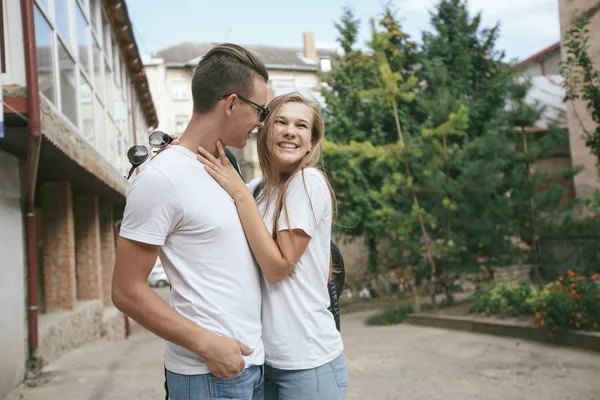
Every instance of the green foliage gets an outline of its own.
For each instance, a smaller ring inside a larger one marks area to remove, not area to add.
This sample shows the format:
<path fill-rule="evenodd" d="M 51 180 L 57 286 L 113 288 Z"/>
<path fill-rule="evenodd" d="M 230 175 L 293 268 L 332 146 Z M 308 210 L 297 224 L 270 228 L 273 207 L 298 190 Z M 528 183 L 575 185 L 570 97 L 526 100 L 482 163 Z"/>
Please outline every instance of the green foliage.
<path fill-rule="evenodd" d="M 549 283 L 539 297 L 531 301 L 534 312 L 534 321 L 537 327 L 553 331 L 561 329 L 575 329 L 600 331 L 600 274 L 594 274 L 590 276 L 578 275 L 570 270 L 554 282 Z"/>
<path fill-rule="evenodd" d="M 356 19 L 353 14 L 351 10 L 347 6 L 343 10 L 343 14 L 340 22 L 335 24 L 336 29 L 340 32 L 340 36 L 338 40 L 343 50 L 347 53 L 351 52 L 356 42 L 360 25 L 360 20 Z"/>
<path fill-rule="evenodd" d="M 589 20 L 579 19 L 573 22 L 572 28 L 566 32 L 563 45 L 567 52 L 567 58 L 561 68 L 561 74 L 565 79 L 563 85 L 566 90 L 565 102 L 579 99 L 584 101 L 595 123 L 595 129 L 591 130 L 583 124 L 575 108 L 576 115 L 584 132 L 586 140 L 586 145 L 596 157 L 600 157 L 600 72 L 594 68 L 594 63 L 589 52 L 589 31 L 587 27 Z"/>
<path fill-rule="evenodd" d="M 365 322 L 366 326 L 379 326 L 399 324 L 405 321 L 408 316 L 414 312 L 412 302 L 407 305 L 403 305 L 395 307 L 391 307 L 378 314 L 373 315 L 367 318 Z"/>
<path fill-rule="evenodd" d="M 538 121 L 544 108 L 524 102 L 530 83 L 515 76 L 516 71 L 503 61 L 504 54 L 496 49 L 499 27 L 484 28 L 479 14 L 471 16 L 465 0 L 441 0 L 431 14 L 431 31 L 423 34 L 423 45 L 419 46 L 402 30 L 394 11 L 388 5 L 378 19 L 370 19 L 372 37 L 365 52 L 356 48 L 358 21 L 349 9 L 345 9 L 341 21 L 336 25 L 345 54 L 335 58 L 331 72 L 320 75 L 325 85 L 323 92 L 327 105 L 327 141 L 323 146 L 323 161 L 338 197 L 339 215 L 335 233 L 347 237 L 364 235 L 369 249 L 369 271 L 374 272 L 382 265 L 394 267 L 413 267 L 418 277 L 432 278 L 435 263 L 435 280 L 447 290 L 450 276 L 443 271 L 456 265 L 505 265 L 517 261 L 528 262 L 540 230 L 570 209 L 571 205 L 561 203 L 564 191 L 557 181 L 570 179 L 577 171 L 568 170 L 546 175 L 533 172 L 531 166 L 568 142 L 568 136 L 564 130 L 552 126 L 543 134 L 534 134 L 528 129 Z"/>
<path fill-rule="evenodd" d="M 477 289 L 469 298 L 471 305 L 468 312 L 489 315 L 497 315 L 506 317 L 511 316 L 518 316 L 532 313 L 532 309 L 526 300 L 532 295 L 533 290 L 529 283 L 525 282 L 521 282 L 517 285 L 511 284 L 492 284 L 486 287 Z"/>

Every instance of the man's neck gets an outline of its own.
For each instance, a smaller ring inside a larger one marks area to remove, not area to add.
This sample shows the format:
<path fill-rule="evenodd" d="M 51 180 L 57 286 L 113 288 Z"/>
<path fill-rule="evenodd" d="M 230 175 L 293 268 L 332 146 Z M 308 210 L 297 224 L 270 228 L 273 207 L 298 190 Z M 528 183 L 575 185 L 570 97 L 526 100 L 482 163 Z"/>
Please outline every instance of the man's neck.
<path fill-rule="evenodd" d="M 206 116 L 201 116 L 194 114 L 193 116 L 181 137 L 180 145 L 194 153 L 198 153 L 198 147 L 201 146 L 216 157 L 218 157 L 218 153 L 216 147 L 216 142 L 219 138 L 219 134 L 221 130 L 213 120 Z"/>

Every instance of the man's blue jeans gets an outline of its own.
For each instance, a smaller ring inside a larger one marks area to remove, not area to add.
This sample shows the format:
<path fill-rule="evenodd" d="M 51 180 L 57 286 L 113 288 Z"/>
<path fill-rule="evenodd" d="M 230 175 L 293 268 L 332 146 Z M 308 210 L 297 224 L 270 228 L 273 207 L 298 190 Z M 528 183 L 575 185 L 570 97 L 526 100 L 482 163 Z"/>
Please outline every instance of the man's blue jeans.
<path fill-rule="evenodd" d="M 263 400 L 264 392 L 264 370 L 262 366 L 250 366 L 238 376 L 233 378 L 216 378 L 213 374 L 193 375 L 182 375 L 171 372 L 167 370 L 166 375 L 170 400 Z"/>

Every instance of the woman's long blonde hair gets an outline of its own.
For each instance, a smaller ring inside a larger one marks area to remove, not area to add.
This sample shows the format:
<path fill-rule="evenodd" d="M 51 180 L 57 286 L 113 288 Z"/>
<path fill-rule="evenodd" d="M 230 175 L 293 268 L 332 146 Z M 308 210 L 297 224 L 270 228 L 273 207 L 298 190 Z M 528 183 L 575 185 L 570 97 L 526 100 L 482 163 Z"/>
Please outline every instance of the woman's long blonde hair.
<path fill-rule="evenodd" d="M 336 202 L 333 190 L 325 174 L 319 166 L 321 155 L 320 144 L 324 137 L 325 130 L 324 123 L 319 104 L 315 101 L 307 98 L 298 93 L 289 93 L 274 98 L 269 104 L 271 112 L 265 122 L 264 128 L 259 129 L 257 137 L 257 148 L 260 167 L 264 178 L 262 188 L 256 201 L 266 201 L 265 213 L 269 208 L 269 204 L 274 192 L 279 189 L 275 204 L 272 235 L 274 240 L 277 240 L 277 228 L 280 215 L 283 209 L 289 227 L 289 219 L 286 202 L 285 201 L 288 187 L 295 174 L 301 171 L 305 189 L 306 185 L 304 173 L 305 168 L 315 167 L 321 171 L 330 191 L 332 202 L 332 209 L 335 209 Z M 311 109 L 313 116 L 311 138 L 312 145 L 310 151 L 298 161 L 296 165 L 288 172 L 282 173 L 277 170 L 273 158 L 276 144 L 272 142 L 273 148 L 269 148 L 269 137 L 274 136 L 275 124 L 283 106 L 288 103 L 301 103 Z"/>

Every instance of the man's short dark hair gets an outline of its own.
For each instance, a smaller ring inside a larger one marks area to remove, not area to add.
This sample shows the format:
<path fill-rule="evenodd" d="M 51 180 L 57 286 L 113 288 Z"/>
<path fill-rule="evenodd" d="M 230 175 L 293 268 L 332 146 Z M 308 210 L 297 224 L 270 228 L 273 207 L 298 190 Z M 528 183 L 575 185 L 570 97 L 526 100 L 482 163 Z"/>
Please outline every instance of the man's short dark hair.
<path fill-rule="evenodd" d="M 202 58 L 195 69 L 192 81 L 192 93 L 194 112 L 203 113 L 210 111 L 214 108 L 218 97 L 227 94 L 234 93 L 246 97 L 251 97 L 253 93 L 255 76 L 260 76 L 267 83 L 269 78 L 265 65 L 257 56 L 248 50 L 238 45 L 226 43 L 215 46 Z"/>

